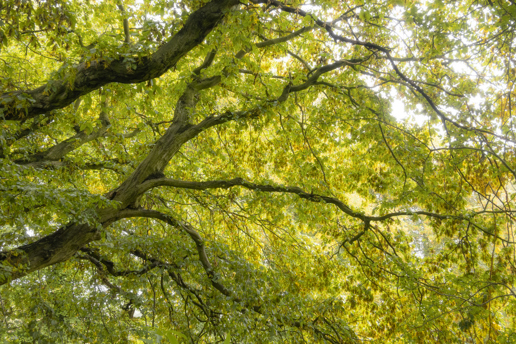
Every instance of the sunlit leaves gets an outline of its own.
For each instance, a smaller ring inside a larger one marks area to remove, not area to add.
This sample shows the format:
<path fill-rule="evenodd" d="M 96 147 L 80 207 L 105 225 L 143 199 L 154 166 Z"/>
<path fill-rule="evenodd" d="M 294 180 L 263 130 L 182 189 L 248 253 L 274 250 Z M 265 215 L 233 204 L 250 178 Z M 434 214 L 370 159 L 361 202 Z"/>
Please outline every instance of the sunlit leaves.
<path fill-rule="evenodd" d="M 70 1 L 58 2 L 9 1 L 0 5 L 1 91 L 3 105 L 16 98 L 15 107 L 22 110 L 39 100 L 29 91 L 46 83 L 43 94 L 81 92 L 74 104 L 20 121 L 3 121 L 0 128 L 0 249 L 4 251 L 33 242 L 73 223 L 88 223 L 99 231 L 97 239 L 66 262 L 31 274 L 3 288 L 0 308 L 5 326 L 0 334 L 11 342 L 148 342 L 271 342 L 323 342 L 344 343 L 362 340 L 377 342 L 514 342 L 514 182 L 515 174 L 514 131 L 514 6 L 500 2 L 390 1 L 371 3 L 321 0 L 260 4 L 251 1 L 232 7 L 208 36 L 160 77 L 137 84 L 106 83 L 98 90 L 86 94 L 72 88 L 80 70 L 104 69 L 117 59 L 124 61 L 124 72 L 130 75 L 182 28 L 189 16 L 209 1 Z M 183 228 L 147 217 L 120 219 L 101 225 L 97 217 L 105 210 L 119 212 L 119 204 L 110 200 L 166 133 L 176 131 L 175 139 L 205 120 L 229 116 L 223 124 L 204 128 L 185 142 L 163 171 L 166 177 L 186 181 L 231 180 L 238 177 L 260 185 L 300 187 L 305 193 L 266 192 L 235 186 L 202 190 L 159 186 L 137 196 L 125 211 L 157 210 L 195 228 L 209 262 L 202 261 L 198 246 Z M 218 80 L 210 87 L 193 93 L 185 124 L 177 128 L 178 101 L 202 80 Z M 61 157 L 47 160 L 46 152 L 67 141 L 75 145 Z M 323 201 L 321 196 L 333 197 L 346 205 L 348 211 Z M 11 271 L 15 250 L 1 266 L 2 272 Z M 321 69 L 341 61 L 347 62 L 311 80 Z M 198 70 L 209 54 L 214 54 L 214 62 Z M 263 44 L 296 32 L 300 33 L 271 45 Z M 124 36 L 123 19 L 129 22 L 129 40 Z M 331 39 L 328 28 L 348 40 Z M 366 46 L 364 42 L 374 43 L 389 50 Z M 100 132 L 91 141 L 80 138 Z M 408 114 L 401 117 L 400 102 Z"/>

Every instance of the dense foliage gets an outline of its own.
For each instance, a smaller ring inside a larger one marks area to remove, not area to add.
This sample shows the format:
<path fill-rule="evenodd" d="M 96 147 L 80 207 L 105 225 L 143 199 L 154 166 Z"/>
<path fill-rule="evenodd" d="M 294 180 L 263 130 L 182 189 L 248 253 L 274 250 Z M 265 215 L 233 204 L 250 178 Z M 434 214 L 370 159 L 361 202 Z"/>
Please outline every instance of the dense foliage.
<path fill-rule="evenodd" d="M 516 3 L 512 0 L 348 0 L 210 0 L 76 0 L 34 1 L 4 0 L 0 2 L 0 266 L 0 338 L 10 343 L 405 343 L 516 343 L 516 260 L 515 239 L 516 115 L 512 112 L 516 74 Z"/>

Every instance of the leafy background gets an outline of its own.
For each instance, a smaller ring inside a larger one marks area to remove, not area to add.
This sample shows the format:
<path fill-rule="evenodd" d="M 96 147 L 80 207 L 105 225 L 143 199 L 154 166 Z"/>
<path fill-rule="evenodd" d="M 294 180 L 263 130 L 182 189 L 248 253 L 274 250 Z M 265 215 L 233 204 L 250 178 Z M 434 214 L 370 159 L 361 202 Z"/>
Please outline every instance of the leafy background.
<path fill-rule="evenodd" d="M 348 343 L 366 341 L 389 343 L 510 343 L 515 341 L 515 255 L 513 221 L 515 150 L 513 103 L 515 67 L 514 42 L 516 7 L 513 1 L 323 1 L 250 1 L 231 7 L 210 34 L 163 75 L 143 82 L 110 82 L 77 98 L 72 104 L 32 116 L 28 110 L 36 101 L 30 91 L 44 85 L 43 94 L 56 94 L 63 88 L 72 90 L 79 71 L 123 61 L 128 77 L 144 64 L 145 58 L 164 46 L 207 1 L 28 1 L 6 0 L 0 6 L 0 82 L 2 107 L 0 181 L 0 249 L 16 256 L 23 246 L 70 224 L 85 223 L 99 231 L 99 236 L 69 259 L 6 284 L 0 290 L 2 319 L 1 336 L 11 343 L 112 343 L 143 342 L 234 343 Z M 190 125 L 224 113 L 230 120 L 205 129 L 182 145 L 163 171 L 167 179 L 189 181 L 234 181 L 232 185 L 193 188 L 162 185 L 148 189 L 129 207 L 110 198 L 110 193 L 130 177 L 173 124 L 185 95 L 204 81 L 217 79 L 216 83 L 195 93 L 187 110 Z M 155 211 L 142 216 L 103 222 L 98 209 Z M 15 267 L 3 264 L 2 278 L 7 280 Z M 8 119 L 8 111 L 20 111 L 20 119 Z M 202 260 L 199 246 L 205 251 L 209 266 Z M 158 212 L 170 217 L 149 216 Z"/>

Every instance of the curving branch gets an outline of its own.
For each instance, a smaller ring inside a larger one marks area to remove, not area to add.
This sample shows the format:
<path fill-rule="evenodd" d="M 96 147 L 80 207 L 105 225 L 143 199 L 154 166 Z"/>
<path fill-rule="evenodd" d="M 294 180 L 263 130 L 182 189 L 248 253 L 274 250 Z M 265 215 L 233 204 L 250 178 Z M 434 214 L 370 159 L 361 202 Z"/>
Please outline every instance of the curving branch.
<path fill-rule="evenodd" d="M 194 241 L 198 253 L 199 259 L 211 283 L 218 291 L 227 296 L 232 296 L 232 292 L 229 290 L 218 281 L 215 274 L 214 269 L 206 253 L 204 241 L 197 231 L 189 224 L 185 222 L 179 221 L 170 216 L 155 210 L 139 209 L 127 209 L 117 213 L 117 218 L 145 217 L 158 219 L 186 233 Z M 236 302 L 240 302 L 240 300 L 236 300 Z"/>
<path fill-rule="evenodd" d="M 180 269 L 176 264 L 167 263 L 162 260 L 157 259 L 141 251 L 137 250 L 131 252 L 132 255 L 141 259 L 149 262 L 158 266 L 165 268 L 167 273 L 171 279 L 175 282 L 177 286 L 186 291 L 192 295 L 197 299 L 197 302 L 194 301 L 193 304 L 201 310 L 206 316 L 211 321 L 217 319 L 213 319 L 214 315 L 218 316 L 218 315 L 222 313 L 217 312 L 210 308 L 209 304 L 203 299 L 201 295 L 200 290 L 195 288 L 191 285 L 185 282 L 180 273 L 176 271 Z M 161 283 L 163 293 L 166 294 L 164 290 L 163 284 Z M 168 297 L 165 295 L 168 302 Z"/>
<path fill-rule="evenodd" d="M 135 275 L 139 276 L 143 275 L 157 267 L 164 268 L 173 281 L 181 288 L 187 291 L 194 296 L 198 302 L 192 302 L 203 311 L 208 318 L 217 313 L 212 310 L 211 311 L 197 289 L 186 283 L 178 272 L 175 271 L 180 268 L 175 264 L 168 263 L 151 257 L 147 254 L 139 250 L 130 251 L 130 254 L 149 263 L 139 270 L 117 270 L 113 262 L 103 257 L 95 250 L 87 248 L 79 250 L 86 254 L 77 254 L 76 258 L 90 261 L 98 270 L 100 279 L 107 287 L 124 296 L 131 302 L 124 309 L 128 310 L 129 306 L 137 300 L 137 296 L 131 293 L 127 293 L 123 289 L 109 281 L 106 275 L 108 274 L 115 277 L 122 277 L 130 275 Z"/>
<path fill-rule="evenodd" d="M 258 48 L 262 48 L 286 42 L 301 35 L 306 32 L 312 31 L 315 28 L 312 26 L 308 27 L 304 27 L 285 36 L 280 37 L 272 39 L 264 39 L 264 41 L 256 43 L 255 46 Z M 249 48 L 244 50 L 240 50 L 235 56 L 236 59 L 240 59 L 244 57 L 247 53 L 252 50 Z"/>
<path fill-rule="evenodd" d="M 199 182 L 184 181 L 166 178 L 160 178 L 147 181 L 138 187 L 139 192 L 142 193 L 152 188 L 162 186 L 167 186 L 186 189 L 202 190 L 213 189 L 226 189 L 236 186 L 240 186 L 255 191 L 266 192 L 295 194 L 301 198 L 313 202 L 321 202 L 334 205 L 347 215 L 360 220 L 364 222 L 366 230 L 370 227 L 366 223 L 375 222 L 380 222 L 397 217 L 419 215 L 442 220 L 454 219 L 464 221 L 486 234 L 503 242 L 512 244 L 516 243 L 505 239 L 478 225 L 473 220 L 475 215 L 485 214 L 485 211 L 475 212 L 469 215 L 451 214 L 442 214 L 434 213 L 422 210 L 406 211 L 402 211 L 394 212 L 379 216 L 375 216 L 367 215 L 362 212 L 352 210 L 348 205 L 336 198 L 307 192 L 298 187 L 266 185 L 251 183 L 241 178 L 237 178 L 229 180 L 223 180 Z M 513 211 L 493 211 L 490 213 L 507 213 Z"/>
<path fill-rule="evenodd" d="M 123 218 L 140 217 L 153 218 L 164 222 L 181 231 L 185 232 L 194 242 L 198 253 L 199 259 L 205 272 L 213 287 L 221 293 L 229 298 L 234 302 L 245 308 L 262 315 L 266 315 L 262 305 L 252 305 L 235 296 L 233 292 L 225 287 L 218 278 L 206 252 L 203 238 L 200 235 L 191 225 L 183 221 L 179 221 L 168 215 L 155 210 L 137 209 L 127 209 L 118 213 L 117 217 Z M 312 323 L 312 330 L 322 337 L 323 337 L 331 343 L 343 343 L 342 341 L 317 327 L 316 324 L 318 317 L 310 323 Z M 287 325 L 301 329 L 305 329 L 305 324 L 298 321 L 286 323 Z M 346 331 L 349 336 L 356 337 L 356 335 L 349 329 Z M 174 280 L 178 277 L 170 275 Z M 144 257 L 141 253 L 137 256 Z M 276 319 L 282 322 L 282 319 Z M 157 260 L 149 260 L 154 262 Z"/>

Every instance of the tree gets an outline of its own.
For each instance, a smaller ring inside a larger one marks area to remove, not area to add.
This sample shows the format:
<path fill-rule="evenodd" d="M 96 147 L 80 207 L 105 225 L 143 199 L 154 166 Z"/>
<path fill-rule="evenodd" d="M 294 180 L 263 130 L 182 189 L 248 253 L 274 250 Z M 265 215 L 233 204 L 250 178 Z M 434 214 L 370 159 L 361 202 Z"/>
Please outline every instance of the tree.
<path fill-rule="evenodd" d="M 322 0 L 302 1 L 251 0 L 31 1 L 7 0 L 0 4 L 1 126 L 0 147 L 0 283 L 1 336 L 14 343 L 109 343 L 183 341 L 190 343 L 349 343 L 365 341 L 388 343 L 509 343 L 516 340 L 514 214 L 516 163 L 513 105 L 516 62 L 514 43 L 516 4 L 513 0 L 412 1 L 386 0 L 371 2 Z"/>

